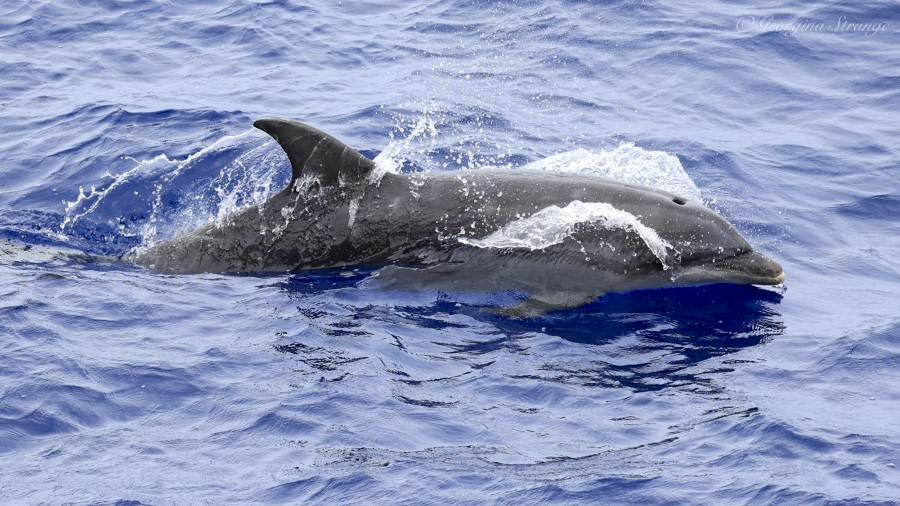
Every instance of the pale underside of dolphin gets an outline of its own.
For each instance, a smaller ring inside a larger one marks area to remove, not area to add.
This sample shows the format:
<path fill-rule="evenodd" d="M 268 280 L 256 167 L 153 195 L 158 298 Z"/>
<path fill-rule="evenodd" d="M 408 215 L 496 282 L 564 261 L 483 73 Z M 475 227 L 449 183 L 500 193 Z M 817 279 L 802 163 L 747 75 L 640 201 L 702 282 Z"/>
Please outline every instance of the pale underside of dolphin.
<path fill-rule="evenodd" d="M 785 280 L 781 266 L 757 251 L 723 218 L 700 203 L 660 190 L 594 176 L 510 169 L 380 174 L 373 162 L 331 136 L 306 125 L 288 120 L 266 119 L 253 124 L 272 136 L 286 152 L 293 170 L 289 186 L 265 202 L 233 214 L 222 224 L 211 224 L 129 255 L 127 259 L 161 272 L 173 273 L 286 271 L 354 265 L 384 266 L 375 279 L 393 288 L 475 291 L 510 291 L 530 294 L 521 313 L 585 304 L 605 292 L 710 283 L 777 284 Z"/>

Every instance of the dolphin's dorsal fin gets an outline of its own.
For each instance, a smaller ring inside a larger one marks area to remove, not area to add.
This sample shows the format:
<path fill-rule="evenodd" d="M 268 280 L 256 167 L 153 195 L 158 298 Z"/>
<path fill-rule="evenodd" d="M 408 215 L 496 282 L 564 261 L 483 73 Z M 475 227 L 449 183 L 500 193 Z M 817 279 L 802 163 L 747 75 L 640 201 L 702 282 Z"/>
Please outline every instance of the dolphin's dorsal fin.
<path fill-rule="evenodd" d="M 286 153 L 292 165 L 292 177 L 288 188 L 293 189 L 297 179 L 302 176 L 314 176 L 318 178 L 319 184 L 324 186 L 336 184 L 340 181 L 356 181 L 369 173 L 375 167 L 373 162 L 333 137 L 315 128 L 293 121 L 281 119 L 263 119 L 254 122 L 254 126 L 271 135 L 280 145 Z"/>

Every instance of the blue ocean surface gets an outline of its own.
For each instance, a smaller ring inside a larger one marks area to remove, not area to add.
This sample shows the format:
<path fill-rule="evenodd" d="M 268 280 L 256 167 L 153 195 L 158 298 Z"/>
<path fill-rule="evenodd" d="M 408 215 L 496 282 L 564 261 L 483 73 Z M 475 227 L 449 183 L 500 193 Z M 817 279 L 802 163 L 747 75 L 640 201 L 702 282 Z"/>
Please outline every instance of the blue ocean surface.
<path fill-rule="evenodd" d="M 825 2 L 736 2 L 523 0 L 306 2 L 272 1 L 197 2 L 3 0 L 0 14 L 0 503 L 438 503 L 896 503 L 900 499 L 900 8 L 895 1 Z M 452 170 L 521 165 L 559 154 L 580 152 L 612 173 L 659 182 L 667 170 L 686 175 L 708 205 L 728 218 L 755 247 L 783 264 L 788 279 L 782 287 L 716 285 L 606 294 L 587 306 L 516 320 L 484 308 L 508 303 L 502 295 L 386 290 L 366 282 L 375 270 L 367 266 L 276 275 L 162 275 L 108 259 L 222 217 L 283 188 L 290 164 L 275 142 L 250 124 L 265 117 L 293 118 L 316 126 L 372 157 L 386 154 L 402 170 Z"/>

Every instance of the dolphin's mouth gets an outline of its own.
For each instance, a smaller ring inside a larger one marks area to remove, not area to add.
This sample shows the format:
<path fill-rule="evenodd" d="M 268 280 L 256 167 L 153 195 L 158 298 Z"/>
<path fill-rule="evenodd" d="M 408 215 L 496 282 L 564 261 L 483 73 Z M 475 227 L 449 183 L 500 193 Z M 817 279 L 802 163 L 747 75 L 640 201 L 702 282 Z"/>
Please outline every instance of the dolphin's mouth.
<path fill-rule="evenodd" d="M 783 283 L 785 279 L 785 274 L 781 265 L 761 253 L 752 251 L 721 259 L 717 259 L 713 262 L 689 267 L 679 278 L 685 277 L 687 281 L 710 283 L 717 283 L 715 282 L 763 285 L 775 285 Z"/>

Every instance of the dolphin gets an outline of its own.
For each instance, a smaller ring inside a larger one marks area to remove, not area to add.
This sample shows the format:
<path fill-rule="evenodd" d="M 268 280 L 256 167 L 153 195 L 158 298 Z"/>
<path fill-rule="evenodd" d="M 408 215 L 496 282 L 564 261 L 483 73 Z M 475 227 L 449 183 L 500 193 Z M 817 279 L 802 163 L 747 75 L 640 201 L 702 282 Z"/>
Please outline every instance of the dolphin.
<path fill-rule="evenodd" d="M 285 119 L 262 119 L 253 125 L 272 136 L 286 152 L 293 172 L 288 186 L 265 202 L 245 209 L 217 222 L 128 254 L 128 260 L 163 273 L 199 273 L 280 272 L 359 265 L 382 266 L 373 277 L 384 286 L 406 289 L 430 288 L 487 292 L 505 291 L 529 295 L 513 313 L 530 314 L 584 304 L 607 292 L 713 283 L 773 285 L 785 281 L 781 265 L 755 250 L 728 221 L 699 202 L 666 191 L 596 176 L 509 169 L 488 169 L 400 174 L 381 171 L 373 161 L 331 136 L 312 127 Z"/>

